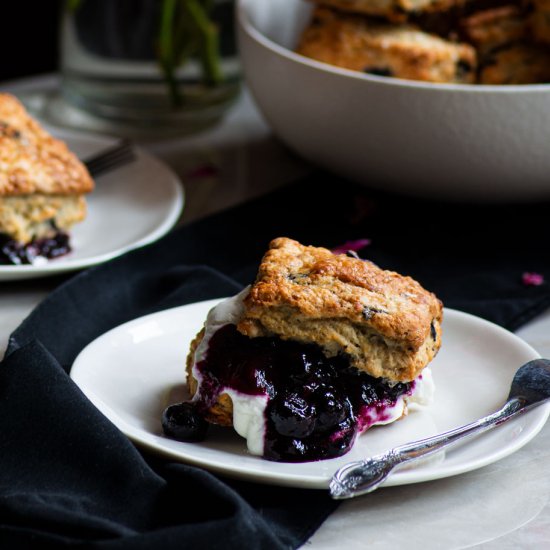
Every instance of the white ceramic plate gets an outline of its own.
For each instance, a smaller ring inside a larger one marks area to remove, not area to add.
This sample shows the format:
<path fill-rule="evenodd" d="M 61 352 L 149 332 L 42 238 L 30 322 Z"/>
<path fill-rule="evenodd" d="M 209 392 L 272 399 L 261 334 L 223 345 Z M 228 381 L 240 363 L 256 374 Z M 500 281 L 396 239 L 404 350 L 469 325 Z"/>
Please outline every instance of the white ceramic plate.
<path fill-rule="evenodd" d="M 438 433 L 472 421 L 498 408 L 506 399 L 513 374 L 521 364 L 539 356 L 529 345 L 504 329 L 476 317 L 452 310 L 445 310 L 443 347 L 432 364 L 436 388 L 436 401 L 428 410 L 411 412 L 407 418 L 388 426 L 373 428 L 359 437 L 353 449 L 343 457 L 324 461 L 295 464 L 269 462 L 248 453 L 244 441 L 233 430 L 220 428 L 211 430 L 207 441 L 199 443 L 176 442 L 163 436 L 160 419 L 163 408 L 182 397 L 186 351 L 191 340 L 201 327 L 208 311 L 218 300 L 211 300 L 168 310 L 131 321 L 101 336 L 84 349 L 73 364 L 71 376 L 97 408 L 134 442 L 171 458 L 202 466 L 216 472 L 260 482 L 308 488 L 326 488 L 334 471 L 346 462 L 369 456 L 406 442 Z M 386 486 L 413 483 L 441 478 L 476 469 L 500 459 L 519 449 L 540 431 L 550 412 L 548 403 L 489 432 L 413 468 L 397 472 L 386 481 Z"/>
<path fill-rule="evenodd" d="M 71 232 L 71 242 L 73 250 L 69 255 L 37 265 L 9 266 L 0 266 L 0 281 L 41 277 L 85 268 L 106 261 L 127 251 L 155 241 L 169 231 L 177 221 L 183 207 L 184 195 L 182 184 L 174 173 L 162 162 L 138 148 L 136 161 L 99 176 L 96 180 L 96 188 L 88 197 L 88 216 L 83 222 L 74 226 Z M 84 159 L 112 145 L 115 141 L 110 138 L 55 129 L 49 129 L 53 134 L 66 141 L 71 150 Z"/>

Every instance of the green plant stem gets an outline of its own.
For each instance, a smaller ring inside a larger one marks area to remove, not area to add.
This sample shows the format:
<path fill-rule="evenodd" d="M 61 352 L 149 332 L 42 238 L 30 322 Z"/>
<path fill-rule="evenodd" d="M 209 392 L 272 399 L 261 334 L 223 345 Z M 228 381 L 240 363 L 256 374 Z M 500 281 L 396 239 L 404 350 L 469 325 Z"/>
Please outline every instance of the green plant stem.
<path fill-rule="evenodd" d="M 223 80 L 223 75 L 220 64 L 218 42 L 218 31 L 216 27 L 210 19 L 207 13 L 198 0 L 183 0 L 189 14 L 195 24 L 200 37 L 200 51 L 201 61 L 203 68 L 205 84 L 212 86 L 219 85 Z"/>
<path fill-rule="evenodd" d="M 174 25 L 177 2 L 179 0 L 163 0 L 160 23 L 158 53 L 159 63 L 167 84 L 172 103 L 176 107 L 183 105 L 183 98 L 178 86 L 175 75 L 176 65 L 175 60 L 176 54 L 174 42 Z"/>
<path fill-rule="evenodd" d="M 185 9 L 182 8 L 178 10 L 177 18 L 174 29 L 175 50 L 176 54 L 175 62 L 177 66 L 182 66 L 199 50 L 199 38 L 196 30 Z"/>
<path fill-rule="evenodd" d="M 73 12 L 77 10 L 80 6 L 81 0 L 66 0 L 66 8 L 69 12 Z"/>
<path fill-rule="evenodd" d="M 202 68 L 202 81 L 208 86 L 216 86 L 223 82 L 223 77 L 219 55 L 218 30 L 216 26 L 209 17 L 214 5 L 214 0 L 163 0 L 159 33 L 158 55 L 159 63 L 168 87 L 172 103 L 176 108 L 184 104 L 185 98 L 179 88 L 175 74 L 177 68 L 194 55 L 198 55 Z"/>

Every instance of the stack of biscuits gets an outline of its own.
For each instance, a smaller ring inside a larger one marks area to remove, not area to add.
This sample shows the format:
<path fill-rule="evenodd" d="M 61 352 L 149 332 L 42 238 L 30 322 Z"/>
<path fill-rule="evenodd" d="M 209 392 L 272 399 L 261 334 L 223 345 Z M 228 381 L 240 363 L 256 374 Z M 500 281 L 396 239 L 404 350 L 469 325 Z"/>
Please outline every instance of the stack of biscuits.
<path fill-rule="evenodd" d="M 494 85 L 546 83 L 550 81 L 550 0 L 313 0 L 315 7 L 311 21 L 301 36 L 296 52 L 313 59 L 340 67 L 376 75 L 440 83 L 489 84 Z"/>

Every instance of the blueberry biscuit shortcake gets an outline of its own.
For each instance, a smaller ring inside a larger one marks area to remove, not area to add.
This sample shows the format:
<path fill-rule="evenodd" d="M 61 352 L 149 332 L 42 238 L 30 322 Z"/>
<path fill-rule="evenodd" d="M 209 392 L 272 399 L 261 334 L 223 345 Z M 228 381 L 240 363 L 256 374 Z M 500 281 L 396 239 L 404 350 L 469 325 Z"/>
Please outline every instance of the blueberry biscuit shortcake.
<path fill-rule="evenodd" d="M 63 142 L 52 137 L 34 120 L 30 117 L 21 103 L 13 96 L 0 93 L 0 264 L 32 263 L 38 258 L 52 258 L 70 251 L 68 231 L 74 224 L 84 219 L 86 214 L 85 194 L 93 190 L 93 181 L 83 165 Z"/>
<path fill-rule="evenodd" d="M 320 7 L 315 12 L 311 22 L 304 32 L 296 51 L 300 54 L 316 60 L 340 67 L 372 74 L 424 81 L 446 83 L 474 83 L 476 70 L 476 53 L 474 48 L 468 44 L 454 43 L 434 35 L 424 32 L 417 26 L 408 24 L 392 25 L 357 16 L 351 16 Z"/>
<path fill-rule="evenodd" d="M 441 347 L 442 303 L 413 279 L 378 267 L 353 255 L 334 254 L 328 249 L 304 245 L 285 237 L 272 241 L 261 262 L 255 282 L 237 295 L 222 302 L 211 310 L 203 328 L 191 344 L 187 360 L 187 379 L 192 398 L 190 402 L 169 406 L 162 417 L 166 434 L 186 441 L 204 438 L 207 422 L 231 427 L 246 440 L 249 451 L 270 460 L 293 462 L 320 460 L 342 455 L 350 449 L 358 435 L 374 425 L 390 423 L 407 414 L 408 406 L 429 404 L 434 387 L 428 365 Z"/>

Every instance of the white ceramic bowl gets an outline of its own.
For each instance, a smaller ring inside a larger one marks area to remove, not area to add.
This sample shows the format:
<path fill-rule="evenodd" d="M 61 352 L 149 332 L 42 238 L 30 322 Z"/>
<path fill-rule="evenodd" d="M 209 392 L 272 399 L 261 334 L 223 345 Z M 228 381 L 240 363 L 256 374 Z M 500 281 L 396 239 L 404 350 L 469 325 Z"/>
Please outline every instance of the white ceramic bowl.
<path fill-rule="evenodd" d="M 240 0 L 238 7 L 238 28 L 241 56 L 246 80 L 258 105 L 277 136 L 304 158 L 333 172 L 370 186 L 409 194 L 454 199 L 502 201 L 527 201 L 550 196 L 550 85 L 494 86 L 435 84 L 380 77 L 341 69 L 300 56 L 292 51 L 311 14 L 311 5 L 301 0 Z"/>

